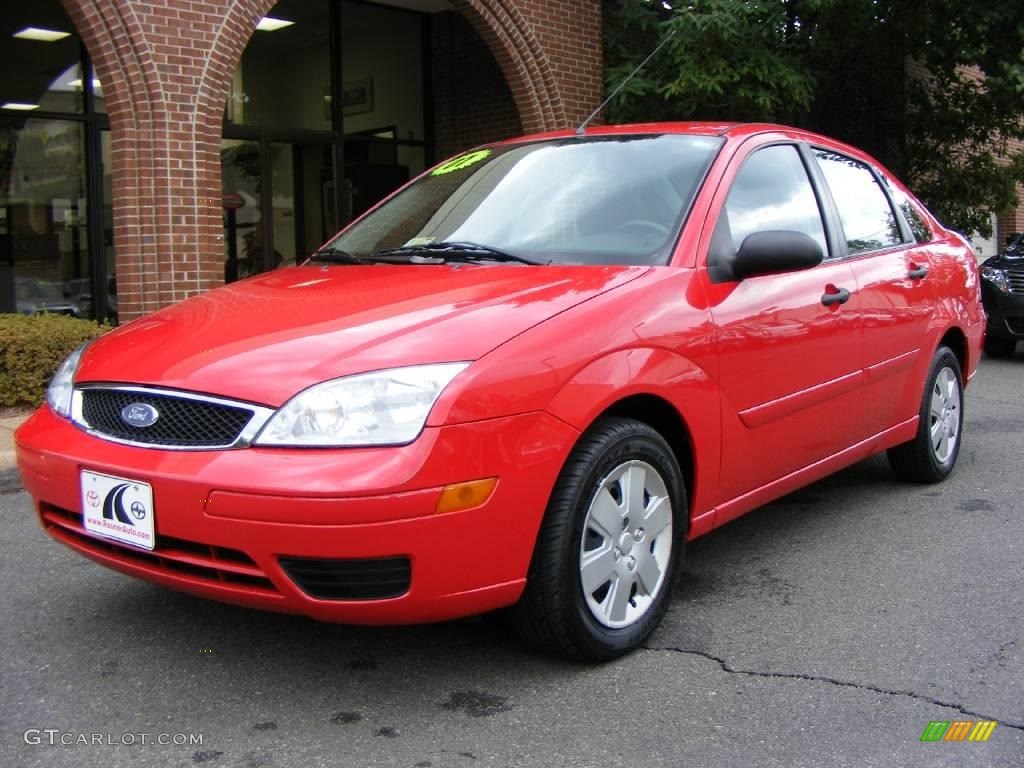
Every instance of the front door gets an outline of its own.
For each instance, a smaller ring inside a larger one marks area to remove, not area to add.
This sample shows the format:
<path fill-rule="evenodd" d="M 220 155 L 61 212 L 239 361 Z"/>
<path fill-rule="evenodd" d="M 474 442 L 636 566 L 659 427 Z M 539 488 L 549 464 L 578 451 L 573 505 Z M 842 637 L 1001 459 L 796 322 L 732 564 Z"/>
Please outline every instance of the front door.
<path fill-rule="evenodd" d="M 846 448 L 855 425 L 861 379 L 861 317 L 852 271 L 847 263 L 829 259 L 813 269 L 714 283 L 709 276 L 709 298 L 717 332 L 720 386 L 723 400 L 722 427 L 723 449 L 718 504 L 732 500 Z M 773 144 L 748 153 L 728 191 L 716 221 L 707 264 L 713 269 L 724 248 L 736 251 L 748 235 L 758 231 L 786 230 L 803 232 L 818 241 L 825 254 L 829 253 L 820 208 L 800 153 L 794 144 Z"/>

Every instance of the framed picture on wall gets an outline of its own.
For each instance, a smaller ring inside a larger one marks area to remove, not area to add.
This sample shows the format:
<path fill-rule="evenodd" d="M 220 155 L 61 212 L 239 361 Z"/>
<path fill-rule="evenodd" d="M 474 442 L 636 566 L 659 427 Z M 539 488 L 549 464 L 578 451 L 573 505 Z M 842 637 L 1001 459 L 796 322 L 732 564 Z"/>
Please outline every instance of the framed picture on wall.
<path fill-rule="evenodd" d="M 342 102 L 342 111 L 345 116 L 370 112 L 374 110 L 373 101 L 373 78 L 364 78 L 343 83 L 341 96 Z"/>

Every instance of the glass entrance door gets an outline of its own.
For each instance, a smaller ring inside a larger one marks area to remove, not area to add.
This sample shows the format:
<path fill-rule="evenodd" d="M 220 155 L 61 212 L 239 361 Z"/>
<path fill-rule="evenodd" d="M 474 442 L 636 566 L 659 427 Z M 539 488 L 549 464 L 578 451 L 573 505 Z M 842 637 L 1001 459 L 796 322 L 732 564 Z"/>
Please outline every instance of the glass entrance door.
<path fill-rule="evenodd" d="M 295 143 L 284 145 L 290 153 L 293 172 L 294 206 L 294 224 L 291 230 L 292 248 L 290 259 L 285 259 L 285 263 L 299 262 L 327 240 L 337 230 L 337 217 L 335 211 L 335 192 L 332 145 L 326 143 Z M 282 227 L 282 237 L 288 234 Z"/>
<path fill-rule="evenodd" d="M 222 143 L 222 200 L 225 235 L 225 283 L 268 270 L 301 262 L 334 232 L 336 224 L 332 145 L 326 141 L 297 141 L 275 140 L 269 134 L 257 139 L 225 139 Z"/>
<path fill-rule="evenodd" d="M 263 187 L 262 154 L 259 142 L 246 140 L 223 139 L 221 153 L 223 194 L 222 199 L 225 234 L 225 282 L 230 282 L 263 271 L 261 245 L 263 240 L 262 223 L 263 218 L 262 191 Z"/>

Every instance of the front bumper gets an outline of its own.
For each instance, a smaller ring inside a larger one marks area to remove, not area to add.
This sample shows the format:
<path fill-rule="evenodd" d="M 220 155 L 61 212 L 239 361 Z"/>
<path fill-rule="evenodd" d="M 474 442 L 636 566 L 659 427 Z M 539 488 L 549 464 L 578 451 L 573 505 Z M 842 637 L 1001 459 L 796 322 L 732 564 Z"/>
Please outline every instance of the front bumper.
<path fill-rule="evenodd" d="M 120 445 L 88 435 L 43 406 L 16 433 L 17 459 L 25 488 L 33 497 L 41 523 L 50 535 L 91 559 L 121 572 L 199 596 L 257 608 L 307 615 L 325 621 L 378 624 L 432 621 L 483 612 L 515 602 L 522 591 L 537 532 L 556 476 L 579 433 L 548 414 L 536 413 L 428 429 L 412 444 L 400 447 L 337 450 L 252 448 L 220 451 L 168 451 Z M 150 552 L 93 535 L 82 528 L 80 478 L 83 469 L 152 484 L 157 546 Z M 282 567 L 281 558 L 344 561 L 390 561 L 407 558 L 411 573 L 408 591 L 397 597 L 381 599 L 321 599 L 310 596 Z M 434 513 L 444 485 L 489 477 L 499 478 L 493 493 L 483 505 L 454 513 Z"/>
<path fill-rule="evenodd" d="M 1024 294 L 1014 293 L 1005 294 L 999 291 L 986 281 L 982 281 L 982 292 L 983 304 L 988 318 L 986 332 L 988 336 L 1007 339 L 1024 339 Z"/>

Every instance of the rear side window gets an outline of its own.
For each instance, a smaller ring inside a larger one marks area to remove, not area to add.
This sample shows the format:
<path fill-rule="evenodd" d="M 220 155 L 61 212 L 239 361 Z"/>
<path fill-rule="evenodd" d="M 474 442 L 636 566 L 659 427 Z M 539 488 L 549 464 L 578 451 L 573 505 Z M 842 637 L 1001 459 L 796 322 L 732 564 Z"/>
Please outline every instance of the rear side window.
<path fill-rule="evenodd" d="M 934 239 L 931 231 L 925 221 L 924 217 L 916 206 L 903 191 L 887 183 L 887 187 L 895 204 L 902 213 L 909 227 L 914 238 L 917 243 L 927 243 Z"/>
<path fill-rule="evenodd" d="M 844 233 L 848 251 L 852 254 L 885 248 L 901 244 L 902 239 L 897 221 L 887 197 L 866 165 L 851 158 L 826 150 L 816 149 L 814 153 L 835 201 Z"/>
<path fill-rule="evenodd" d="M 758 150 L 747 159 L 734 180 L 714 234 L 716 250 L 720 250 L 727 244 L 731 244 L 732 252 L 738 251 L 745 238 L 755 232 L 778 230 L 796 231 L 809 235 L 820 244 L 824 253 L 828 253 L 820 210 L 804 166 L 796 147 L 789 145 L 775 145 Z"/>

